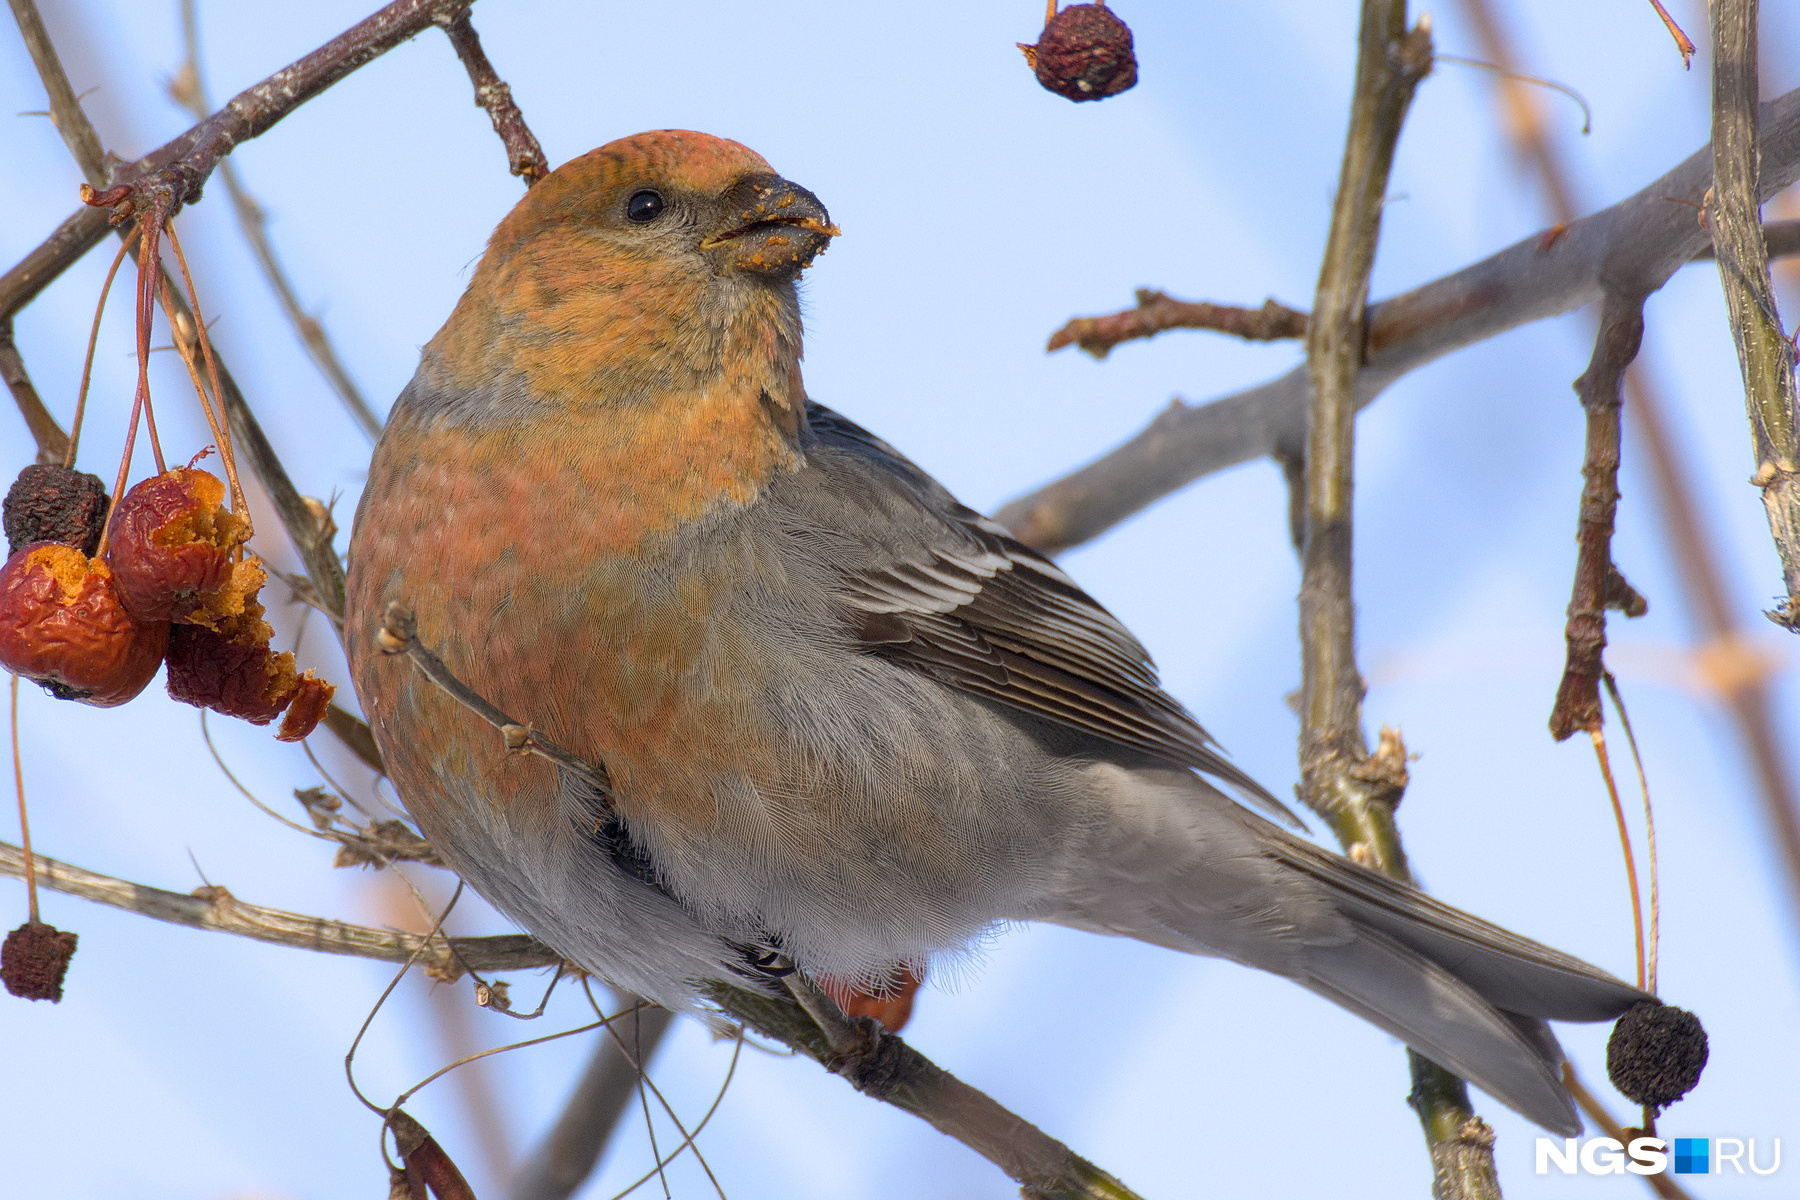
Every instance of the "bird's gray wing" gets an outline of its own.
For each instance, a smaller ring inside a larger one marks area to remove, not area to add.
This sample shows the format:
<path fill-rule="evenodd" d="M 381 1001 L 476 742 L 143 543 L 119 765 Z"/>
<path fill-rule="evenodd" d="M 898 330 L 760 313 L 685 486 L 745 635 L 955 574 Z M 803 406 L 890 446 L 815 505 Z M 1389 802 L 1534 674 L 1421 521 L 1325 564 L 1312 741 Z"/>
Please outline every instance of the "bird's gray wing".
<path fill-rule="evenodd" d="M 1125 627 L 1048 559 L 1013 538 L 1001 525 L 968 508 L 890 446 L 830 409 L 809 402 L 805 444 L 808 467 L 790 495 L 799 508 L 793 534 L 821 543 L 818 558 L 831 564 L 857 640 L 865 650 L 952 686 L 1165 761 L 1213 775 L 1257 804 L 1297 826 L 1291 811 L 1216 750 L 1214 741 L 1180 704 L 1161 689 L 1150 655 Z"/>

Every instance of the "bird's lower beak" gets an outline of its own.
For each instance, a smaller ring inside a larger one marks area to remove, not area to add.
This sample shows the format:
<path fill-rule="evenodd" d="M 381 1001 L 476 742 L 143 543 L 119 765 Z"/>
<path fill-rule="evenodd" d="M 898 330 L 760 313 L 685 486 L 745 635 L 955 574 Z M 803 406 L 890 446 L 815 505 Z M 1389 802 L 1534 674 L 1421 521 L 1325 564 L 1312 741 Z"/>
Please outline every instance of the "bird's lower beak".
<path fill-rule="evenodd" d="M 728 198 L 730 209 L 725 228 L 702 241 L 701 248 L 713 253 L 722 271 L 785 280 L 800 274 L 839 232 L 816 196 L 803 187 L 771 174 L 747 177 L 736 186 Z"/>

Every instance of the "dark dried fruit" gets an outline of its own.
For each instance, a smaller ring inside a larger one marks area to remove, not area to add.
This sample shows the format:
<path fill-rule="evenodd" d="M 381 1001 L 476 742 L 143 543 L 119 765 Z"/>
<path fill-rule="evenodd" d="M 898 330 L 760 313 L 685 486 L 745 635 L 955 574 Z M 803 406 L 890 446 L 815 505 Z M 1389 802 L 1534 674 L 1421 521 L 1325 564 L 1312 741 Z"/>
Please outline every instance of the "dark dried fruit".
<path fill-rule="evenodd" d="M 225 485 L 210 473 L 187 467 L 178 467 L 141 481 L 121 499 L 113 516 L 108 557 L 121 597 L 130 611 L 141 620 L 169 620 L 216 629 L 220 620 L 241 614 L 267 577 L 255 555 L 240 555 L 239 549 L 251 533 L 248 521 L 223 507 Z"/>
<path fill-rule="evenodd" d="M 1048 22 L 1036 46 L 1019 44 L 1043 88 L 1074 101 L 1099 100 L 1130 89 L 1138 80 L 1132 33 L 1125 23 L 1101 3 L 1072 5 L 1061 10 Z"/>
<path fill-rule="evenodd" d="M 1708 1038 L 1694 1013 L 1667 1005 L 1643 1001 L 1620 1017 L 1607 1043 L 1607 1074 L 1619 1092 L 1641 1105 L 1661 1110 L 1682 1097 L 1696 1085 L 1709 1057 Z"/>
<path fill-rule="evenodd" d="M 105 522 L 108 500 L 103 481 L 96 476 L 56 464 L 35 464 L 24 468 L 5 496 L 3 521 L 10 554 L 35 541 L 57 542 L 80 549 L 85 555 L 93 554 Z"/>
<path fill-rule="evenodd" d="M 9 993 L 20 998 L 60 1002 L 68 965 L 76 949 L 78 935 L 38 921 L 29 921 L 8 934 L 0 946 L 0 978 Z"/>
<path fill-rule="evenodd" d="M 301 676 L 276 735 L 277 741 L 294 742 L 303 740 L 313 732 L 325 716 L 335 692 L 335 686 L 318 678 L 310 669 Z"/>
<path fill-rule="evenodd" d="M 70 546 L 41 541 L 19 550 L 0 569 L 0 666 L 39 683 L 58 698 L 77 700 L 99 707 L 117 706 L 133 698 L 154 678 L 168 641 L 168 623 L 136 621 L 123 607 L 106 564 Z"/>
<path fill-rule="evenodd" d="M 269 645 L 273 630 L 263 618 L 264 607 L 252 598 L 242 614 L 221 620 L 217 631 L 193 625 L 177 625 L 172 629 L 168 651 L 168 692 L 174 699 L 262 725 L 280 715 L 293 699 L 301 683 L 292 653 L 271 651 Z"/>

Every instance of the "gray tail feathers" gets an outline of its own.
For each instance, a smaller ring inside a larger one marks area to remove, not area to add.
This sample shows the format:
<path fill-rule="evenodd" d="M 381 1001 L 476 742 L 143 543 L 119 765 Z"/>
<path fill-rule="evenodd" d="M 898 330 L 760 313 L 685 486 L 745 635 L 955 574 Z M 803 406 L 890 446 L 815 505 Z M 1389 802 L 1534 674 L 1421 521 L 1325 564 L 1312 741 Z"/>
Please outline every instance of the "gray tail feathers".
<path fill-rule="evenodd" d="M 1560 1077 L 1563 1054 L 1545 1020 L 1594 1021 L 1610 1019 L 1651 996 L 1595 967 L 1463 913 L 1420 892 L 1277 830 L 1266 847 L 1279 859 L 1323 885 L 1340 912 L 1351 921 L 1355 936 L 1340 945 L 1310 947 L 1297 981 L 1404 1040 L 1418 1052 L 1468 1080 L 1529 1119 L 1562 1136 L 1575 1136 L 1582 1127 Z"/>

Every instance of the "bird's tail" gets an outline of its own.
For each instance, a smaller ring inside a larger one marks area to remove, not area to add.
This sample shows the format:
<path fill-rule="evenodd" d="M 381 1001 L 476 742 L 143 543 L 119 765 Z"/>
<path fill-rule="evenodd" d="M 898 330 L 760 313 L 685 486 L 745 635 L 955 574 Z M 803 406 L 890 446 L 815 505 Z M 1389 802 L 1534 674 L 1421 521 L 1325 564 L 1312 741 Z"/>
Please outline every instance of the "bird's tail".
<path fill-rule="evenodd" d="M 1385 1030 L 1543 1127 L 1566 1137 L 1580 1133 L 1581 1123 L 1560 1078 L 1564 1056 L 1546 1020 L 1589 1022 L 1611 1019 L 1651 996 L 1598 968 L 1491 924 L 1288 833 L 1211 791 L 1203 797 L 1183 786 L 1178 817 L 1167 807 L 1172 789 L 1138 789 L 1127 807 L 1140 836 L 1104 839 L 1098 849 L 1113 861 L 1092 863 L 1112 878 L 1113 887 L 1077 889 L 1075 911 L 1056 920 L 1196 952 L 1222 955 L 1284 975 Z M 1149 808 L 1162 810 L 1147 826 L 1142 820 Z M 1116 887 L 1123 875 L 1133 886 Z"/>

